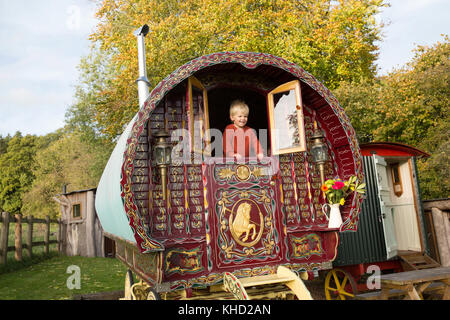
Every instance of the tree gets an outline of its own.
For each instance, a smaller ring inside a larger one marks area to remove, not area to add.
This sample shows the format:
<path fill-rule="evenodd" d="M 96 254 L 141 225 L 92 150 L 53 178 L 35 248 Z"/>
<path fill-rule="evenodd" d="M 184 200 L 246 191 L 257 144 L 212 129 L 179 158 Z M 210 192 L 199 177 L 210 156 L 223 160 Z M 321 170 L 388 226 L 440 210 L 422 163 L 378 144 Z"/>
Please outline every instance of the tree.
<path fill-rule="evenodd" d="M 24 197 L 23 212 L 31 212 L 36 216 L 43 216 L 47 215 L 54 217 L 59 215 L 59 206 L 52 198 L 56 195 L 62 193 L 63 185 L 68 185 L 68 190 L 78 190 L 96 187 L 111 150 L 106 147 L 90 144 L 83 141 L 82 134 L 78 133 L 72 133 L 66 132 L 57 140 L 52 142 L 47 148 L 43 148 L 37 151 L 32 172 L 35 178 L 29 190 Z"/>
<path fill-rule="evenodd" d="M 7 152 L 7 149 L 8 143 L 11 139 L 11 136 L 8 134 L 7 136 L 3 137 L 0 135 L 0 155 L 1 155 Z"/>
<path fill-rule="evenodd" d="M 135 81 L 138 75 L 136 39 L 131 33 L 145 22 L 150 26 L 146 49 L 149 79 L 153 86 L 178 67 L 194 58 L 210 53 L 224 51 L 250 51 L 271 53 L 297 63 L 320 79 L 330 88 L 336 88 L 341 80 L 357 81 L 365 77 L 372 78 L 375 72 L 374 62 L 377 56 L 376 40 L 380 40 L 381 25 L 373 18 L 385 4 L 383 0 L 308 0 L 302 1 L 280 0 L 213 0 L 209 1 L 197 0 L 162 0 L 104 0 L 99 2 L 97 17 L 101 20 L 92 36 L 93 48 L 90 58 L 84 61 L 83 71 L 88 82 L 87 91 L 93 95 L 93 109 L 98 128 L 115 138 L 138 110 L 138 101 Z M 94 74 L 102 74 L 101 83 L 90 75 Z"/>
<path fill-rule="evenodd" d="M 0 155 L 0 208 L 5 211 L 15 214 L 20 212 L 22 205 L 22 197 L 24 193 L 28 191 L 34 178 L 33 172 L 31 170 L 36 149 L 37 137 L 33 135 L 22 136 L 18 131 L 8 142 L 6 152 Z"/>
<path fill-rule="evenodd" d="M 430 158 L 419 161 L 418 165 L 424 197 L 429 198 L 448 197 L 450 193 L 449 161 L 448 154 L 450 142 L 448 133 L 450 128 L 450 89 L 448 85 L 448 79 L 450 72 L 450 45 L 448 36 L 444 36 L 444 42 L 438 42 L 431 47 L 419 46 L 414 50 L 415 54 L 414 58 L 402 68 L 393 71 L 387 75 L 357 83 L 344 83 L 334 91 L 350 119 L 359 137 L 370 137 L 375 141 L 387 141 L 405 143 L 419 148 L 432 154 Z"/>

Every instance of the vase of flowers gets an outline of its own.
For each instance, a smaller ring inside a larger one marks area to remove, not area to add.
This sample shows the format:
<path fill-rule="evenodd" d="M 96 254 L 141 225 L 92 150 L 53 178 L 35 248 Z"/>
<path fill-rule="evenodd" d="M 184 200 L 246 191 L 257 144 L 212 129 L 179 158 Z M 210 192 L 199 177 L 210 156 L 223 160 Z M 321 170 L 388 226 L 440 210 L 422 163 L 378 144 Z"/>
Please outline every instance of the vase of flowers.
<path fill-rule="evenodd" d="M 327 203 L 322 206 L 322 210 L 325 214 L 325 207 L 328 206 L 330 207 L 328 222 L 328 228 L 340 228 L 341 225 L 343 221 L 342 222 L 342 217 L 340 211 L 340 205 L 339 203 L 335 204 L 329 204 Z"/>
<path fill-rule="evenodd" d="M 328 206 L 330 207 L 329 219 L 328 228 L 339 228 L 342 223 L 342 219 L 340 211 L 340 206 L 345 204 L 345 198 L 353 192 L 357 192 L 363 194 L 365 193 L 365 183 L 358 183 L 356 176 L 351 176 L 348 180 L 334 179 L 330 179 L 326 181 L 321 187 L 321 189 L 324 193 L 328 201 L 329 202 L 322 206 L 322 211 L 326 214 L 325 208 Z"/>

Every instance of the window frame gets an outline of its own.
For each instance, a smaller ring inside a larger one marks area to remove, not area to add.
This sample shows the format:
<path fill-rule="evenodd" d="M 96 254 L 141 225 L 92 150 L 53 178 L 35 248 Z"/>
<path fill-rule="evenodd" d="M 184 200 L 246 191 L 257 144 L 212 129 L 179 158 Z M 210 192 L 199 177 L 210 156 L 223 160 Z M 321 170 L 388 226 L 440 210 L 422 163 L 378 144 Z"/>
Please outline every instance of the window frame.
<path fill-rule="evenodd" d="M 297 152 L 303 152 L 307 150 L 304 120 L 300 81 L 298 80 L 294 80 L 283 84 L 277 87 L 273 90 L 267 94 L 268 106 L 269 125 L 271 144 L 271 154 L 276 155 Z M 297 121 L 299 132 L 299 146 L 286 148 L 281 148 L 275 149 L 276 144 L 274 143 L 276 138 L 275 133 L 277 128 L 275 128 L 274 109 L 274 95 L 283 92 L 294 90 L 296 102 L 297 112 Z"/>
<path fill-rule="evenodd" d="M 83 219 L 82 218 L 82 204 L 80 203 L 74 203 L 73 205 L 72 203 L 71 213 L 72 213 L 71 215 L 72 219 L 77 220 Z M 79 216 L 75 216 L 74 213 L 75 211 L 74 210 L 75 206 L 79 206 Z"/>
<path fill-rule="evenodd" d="M 193 76 L 188 78 L 187 90 L 188 100 L 187 98 L 188 106 L 188 113 L 189 119 L 188 123 L 190 136 L 190 151 L 196 153 L 202 154 L 205 156 L 210 156 L 211 152 L 210 147 L 211 141 L 209 129 L 209 120 L 208 101 L 207 90 L 199 80 Z M 195 140 L 194 123 L 194 117 L 192 87 L 194 87 L 201 91 L 203 95 L 203 119 L 202 119 L 204 130 L 201 134 L 201 138 L 205 148 L 200 150 L 196 148 L 194 138 Z"/>
<path fill-rule="evenodd" d="M 400 167 L 400 163 L 393 163 L 390 165 L 391 169 L 391 176 L 393 187 L 393 191 L 396 196 L 399 197 L 403 194 L 403 189 L 401 173 Z M 397 171 L 398 178 L 398 182 L 395 181 L 395 171 Z M 396 190 L 397 185 L 400 189 L 401 190 Z"/>

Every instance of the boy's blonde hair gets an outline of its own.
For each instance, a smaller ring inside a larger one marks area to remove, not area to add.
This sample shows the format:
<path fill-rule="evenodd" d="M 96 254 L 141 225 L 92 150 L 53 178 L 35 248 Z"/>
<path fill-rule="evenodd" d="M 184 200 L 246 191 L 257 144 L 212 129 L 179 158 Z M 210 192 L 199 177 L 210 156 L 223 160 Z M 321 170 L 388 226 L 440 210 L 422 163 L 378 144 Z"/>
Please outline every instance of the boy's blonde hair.
<path fill-rule="evenodd" d="M 249 113 L 249 108 L 247 104 L 241 100 L 235 100 L 231 102 L 230 109 L 230 116 L 232 116 L 236 114 L 237 110 L 241 110 L 242 111 L 248 115 Z"/>

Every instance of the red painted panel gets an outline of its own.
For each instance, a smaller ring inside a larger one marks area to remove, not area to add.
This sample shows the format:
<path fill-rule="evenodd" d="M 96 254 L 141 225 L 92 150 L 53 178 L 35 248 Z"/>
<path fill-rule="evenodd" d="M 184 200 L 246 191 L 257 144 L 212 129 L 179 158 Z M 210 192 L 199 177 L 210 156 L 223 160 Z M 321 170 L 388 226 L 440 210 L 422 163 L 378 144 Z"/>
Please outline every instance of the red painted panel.
<path fill-rule="evenodd" d="M 228 270 L 241 266 L 253 266 L 280 263 L 283 258 L 282 254 L 284 250 L 283 245 L 282 218 L 280 214 L 278 196 L 276 185 L 272 184 L 271 164 L 256 164 L 222 163 L 222 158 L 211 158 L 207 160 L 205 173 L 208 196 L 208 221 L 211 241 L 212 261 L 219 270 Z"/>

